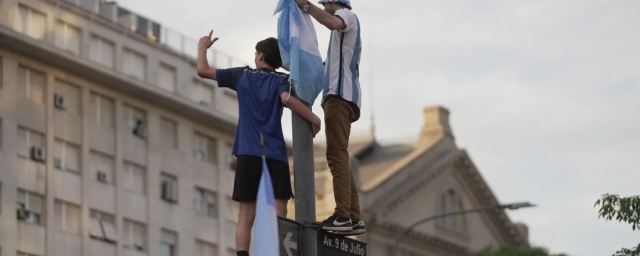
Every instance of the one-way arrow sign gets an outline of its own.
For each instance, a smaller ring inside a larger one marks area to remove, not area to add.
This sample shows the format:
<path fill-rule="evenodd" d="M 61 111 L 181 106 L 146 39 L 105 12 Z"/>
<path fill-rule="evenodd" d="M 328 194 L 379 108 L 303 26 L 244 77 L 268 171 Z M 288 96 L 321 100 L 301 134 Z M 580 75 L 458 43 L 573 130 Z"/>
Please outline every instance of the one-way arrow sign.
<path fill-rule="evenodd" d="M 298 245 L 300 240 L 301 225 L 294 221 L 287 219 L 283 218 L 279 218 L 278 224 L 280 251 L 280 256 L 299 256 L 300 254 L 298 249 Z"/>
<path fill-rule="evenodd" d="M 287 253 L 287 256 L 293 256 L 291 249 L 293 249 L 297 250 L 297 243 L 291 241 L 291 238 L 293 234 L 294 233 L 288 232 L 283 242 L 283 245 Z"/>

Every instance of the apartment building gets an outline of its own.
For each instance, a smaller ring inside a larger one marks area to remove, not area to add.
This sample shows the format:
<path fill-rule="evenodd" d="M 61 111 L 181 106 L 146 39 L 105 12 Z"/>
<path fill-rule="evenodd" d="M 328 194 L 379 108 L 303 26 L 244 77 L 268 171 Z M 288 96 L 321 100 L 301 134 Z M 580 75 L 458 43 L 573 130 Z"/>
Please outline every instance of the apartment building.
<path fill-rule="evenodd" d="M 86 255 L 97 256 L 140 256 L 144 255 L 193 256 L 235 255 L 235 230 L 238 208 L 230 199 L 234 172 L 227 166 L 237 121 L 237 98 L 232 91 L 217 88 L 216 82 L 200 80 L 195 73 L 196 41 L 111 2 L 95 0 L 0 0 L 0 256 Z M 221 52 L 210 51 L 212 64 L 218 67 L 240 66 L 246 64 Z"/>

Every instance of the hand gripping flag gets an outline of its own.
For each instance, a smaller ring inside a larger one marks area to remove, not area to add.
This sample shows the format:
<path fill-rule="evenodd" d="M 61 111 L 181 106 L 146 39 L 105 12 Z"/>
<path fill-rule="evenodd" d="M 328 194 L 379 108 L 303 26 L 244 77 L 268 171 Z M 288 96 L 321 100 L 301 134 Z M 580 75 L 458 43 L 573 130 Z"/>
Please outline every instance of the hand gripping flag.
<path fill-rule="evenodd" d="M 278 22 L 278 38 L 280 51 L 283 65 L 290 67 L 290 81 L 293 81 L 295 88 L 296 95 L 305 102 L 312 105 L 315 100 L 324 87 L 324 68 L 317 41 L 317 36 L 310 15 L 301 11 L 294 0 L 280 0 L 276 9 L 274 15 L 281 12 Z"/>
<path fill-rule="evenodd" d="M 256 236 L 255 251 L 257 256 L 279 256 L 278 224 L 277 223 L 278 219 L 276 211 L 276 203 L 275 203 L 273 187 L 266 161 L 263 155 L 262 162 L 262 171 L 257 198 L 256 215 L 256 223 L 255 238 Z"/>

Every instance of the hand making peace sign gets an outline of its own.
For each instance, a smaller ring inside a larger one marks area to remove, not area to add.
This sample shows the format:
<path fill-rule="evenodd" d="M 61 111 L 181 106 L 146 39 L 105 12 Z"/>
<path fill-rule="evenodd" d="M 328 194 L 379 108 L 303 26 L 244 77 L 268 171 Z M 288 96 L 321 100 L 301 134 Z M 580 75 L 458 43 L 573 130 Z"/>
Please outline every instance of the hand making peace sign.
<path fill-rule="evenodd" d="M 212 29 L 209 34 L 209 35 L 203 37 L 199 39 L 198 46 L 199 49 L 202 50 L 204 49 L 205 50 L 210 48 L 219 38 L 216 38 L 218 37 L 212 39 L 212 35 L 213 31 Z"/>

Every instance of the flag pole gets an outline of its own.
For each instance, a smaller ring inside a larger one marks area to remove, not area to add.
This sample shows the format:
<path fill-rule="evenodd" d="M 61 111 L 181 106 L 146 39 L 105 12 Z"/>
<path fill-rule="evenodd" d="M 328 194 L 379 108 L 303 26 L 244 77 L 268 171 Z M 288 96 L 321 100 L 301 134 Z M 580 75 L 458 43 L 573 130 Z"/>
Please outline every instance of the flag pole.
<path fill-rule="evenodd" d="M 314 167 L 313 138 L 311 123 L 295 113 L 292 113 L 293 147 L 293 156 L 295 199 L 295 220 L 303 224 L 301 235 L 301 251 L 299 255 L 310 256 L 317 256 L 317 229 L 310 224 L 317 222 L 316 221 L 315 186 Z M 292 94 L 296 98 L 295 87 L 291 80 Z M 303 102 L 307 108 L 311 109 L 311 106 Z"/>

